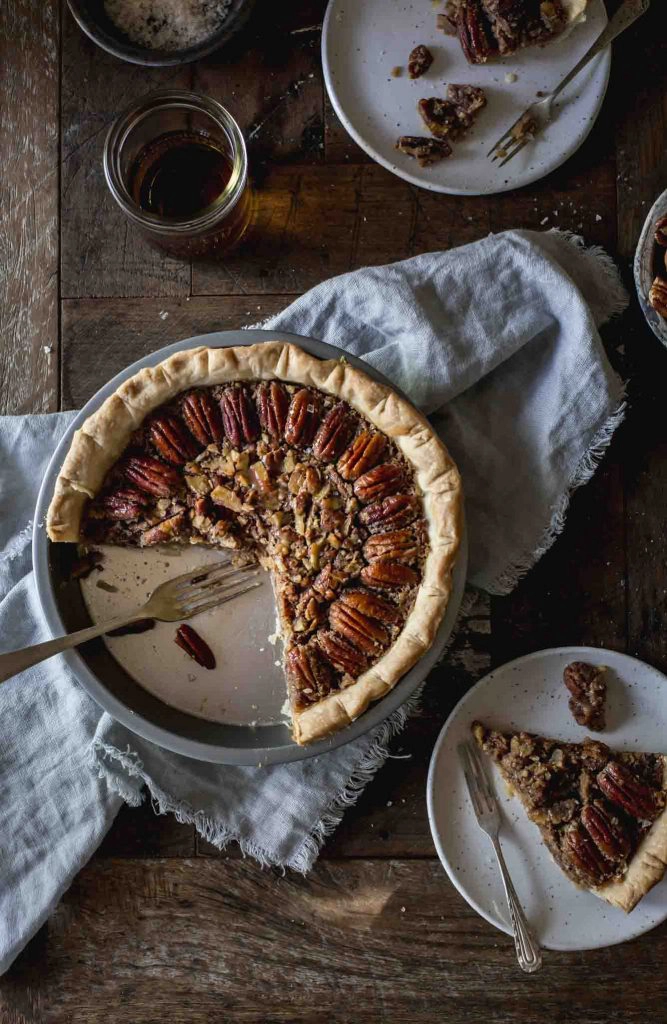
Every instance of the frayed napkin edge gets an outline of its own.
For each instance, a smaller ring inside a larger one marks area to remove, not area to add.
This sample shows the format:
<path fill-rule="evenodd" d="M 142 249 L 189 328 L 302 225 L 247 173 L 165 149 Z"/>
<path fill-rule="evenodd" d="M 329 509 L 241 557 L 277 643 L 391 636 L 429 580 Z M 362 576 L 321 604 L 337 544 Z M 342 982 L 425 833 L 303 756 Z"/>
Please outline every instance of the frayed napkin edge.
<path fill-rule="evenodd" d="M 263 847 L 251 841 L 246 840 L 201 810 L 196 810 L 189 802 L 176 800 L 156 783 L 146 771 L 140 758 L 129 746 L 122 750 L 96 739 L 89 748 L 89 768 L 106 782 L 108 786 L 130 806 L 137 807 L 144 801 L 142 790 L 144 785 L 148 790 L 154 812 L 161 815 L 171 813 L 179 823 L 193 825 L 199 834 L 218 849 L 223 850 L 232 842 L 236 842 L 244 856 L 250 856 L 264 867 L 290 868 L 302 874 L 307 874 L 316 859 L 327 837 L 335 831 L 347 809 L 355 803 L 367 785 L 391 755 L 387 745 L 393 737 L 402 731 L 408 720 L 419 707 L 422 687 L 416 692 L 379 727 L 369 748 L 351 772 L 342 790 L 335 795 L 325 809 L 320 819 L 305 837 L 298 849 L 283 863 Z M 137 779 L 141 787 L 133 786 L 128 779 Z M 118 766 L 127 777 L 110 765 L 109 760 Z"/>
<path fill-rule="evenodd" d="M 589 447 L 576 467 L 563 494 L 552 507 L 550 521 L 537 545 L 525 551 L 494 580 L 489 583 L 485 583 L 483 589 L 493 596 L 507 596 L 537 563 L 555 542 L 558 536 L 563 532 L 571 499 L 575 491 L 588 482 L 595 473 L 609 446 L 616 430 L 624 419 L 627 406 L 626 397 L 626 384 L 618 377 L 617 405 L 596 433 Z"/>
<path fill-rule="evenodd" d="M 283 863 L 267 850 L 217 822 L 209 815 L 185 801 L 177 801 L 164 791 L 145 770 L 141 759 L 129 746 L 123 751 L 100 740 L 94 740 L 89 749 L 88 768 L 105 780 L 108 786 L 130 806 L 137 807 L 144 801 L 143 786 L 148 789 L 153 809 L 156 814 L 172 813 L 181 824 L 193 824 L 199 835 L 222 851 L 232 842 L 237 843 L 244 857 L 251 856 L 263 867 L 289 868 L 304 875 L 310 871 L 327 837 L 335 831 L 348 808 L 354 805 L 386 760 L 400 755 L 392 755 L 387 747 L 390 741 L 404 729 L 408 721 L 420 708 L 425 681 L 377 730 L 369 748 L 350 773 L 344 786 L 331 800 L 323 811 L 320 819 L 310 830 L 294 853 Z M 469 612 L 477 597 L 475 588 L 466 590 L 453 628 L 437 664 L 441 664 L 454 640 L 462 620 Z M 107 762 L 116 763 L 126 774 L 126 778 Z M 128 779 L 137 779 L 139 786 L 133 786 Z"/>

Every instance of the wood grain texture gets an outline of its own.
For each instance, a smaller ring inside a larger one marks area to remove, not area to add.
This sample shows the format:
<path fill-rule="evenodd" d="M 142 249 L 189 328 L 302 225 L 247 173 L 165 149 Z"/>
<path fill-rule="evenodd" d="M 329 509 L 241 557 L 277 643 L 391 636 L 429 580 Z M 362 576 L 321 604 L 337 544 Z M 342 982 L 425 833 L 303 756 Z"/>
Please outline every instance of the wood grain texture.
<path fill-rule="evenodd" d="M 183 860 L 177 861 L 96 861 L 82 871 L 38 940 L 18 960 L 0 985 L 4 1018 L 44 1024 L 163 1024 L 199 1024 L 230 1020 L 253 1024 L 297 1022 L 431 1024 L 434 1020 L 539 1024 L 553 1020 L 600 1024 L 622 1019 L 627 1024 L 646 1024 L 646 992 L 657 1007 L 667 995 L 667 981 L 661 968 L 667 948 L 666 927 L 626 946 L 577 955 L 548 953 L 542 973 L 526 979 L 516 968 L 512 941 L 479 918 L 450 886 L 434 860 L 321 862 L 308 880 L 263 870 L 250 861 Z"/>
<path fill-rule="evenodd" d="M 465 617 L 450 653 L 430 677 L 420 710 L 391 745 L 391 758 L 343 819 L 309 879 L 262 870 L 231 847 L 223 855 L 171 817 L 155 817 L 150 806 L 123 810 L 90 866 L 85 868 L 51 919 L 0 983 L 1 1024 L 162 1024 L 310 1022 L 419 1024 L 439 1021 L 510 1024 L 646 1022 L 648 990 L 652 1007 L 665 1004 L 666 926 L 624 947 L 572 955 L 547 953 L 543 973 L 528 980 L 517 973 L 511 942 L 480 919 L 451 887 L 434 856 L 425 807 L 425 778 L 433 743 L 449 710 L 475 679 L 506 659 L 549 645 L 582 642 L 629 650 L 667 670 L 664 630 L 666 542 L 662 525 L 667 459 L 663 388 L 667 358 L 635 306 L 603 333 L 615 367 L 631 376 L 628 415 L 595 477 L 572 500 L 564 533 L 509 599 L 480 598 Z M 227 48 L 191 68 L 160 71 L 126 65 L 94 48 L 65 13 L 62 52 L 62 405 L 78 408 L 108 379 L 138 357 L 183 337 L 251 324 L 281 310 L 292 298 L 333 274 L 465 243 L 506 228 L 566 228 L 622 257 L 626 274 L 647 206 L 665 185 L 666 62 L 660 3 L 615 45 L 611 85 L 601 116 L 580 152 L 540 183 L 495 197 L 444 197 L 414 188 L 372 163 L 348 137 L 324 95 L 318 57 L 324 0 L 279 6 L 259 0 L 252 22 Z M 244 245 L 220 264 L 193 266 L 164 260 L 126 226 L 106 189 L 100 164 L 107 125 L 124 105 L 165 84 L 196 88 L 227 104 L 250 137 L 250 158 L 258 200 L 253 231 Z M 3 226 L 9 223 L 0 359 L 0 400 L 11 410 L 54 407 L 58 385 L 56 360 L 42 362 L 40 332 L 57 342 L 57 8 L 12 0 L 0 9 L 0 73 L 17 101 L 0 127 L 0 147 L 12 197 L 24 197 L 26 181 L 50 184 L 25 203 L 2 205 Z M 28 260 L 38 288 L 16 273 L 17 254 Z"/>
<path fill-rule="evenodd" d="M 120 111 L 146 94 L 162 88 L 187 88 L 191 87 L 192 73 L 189 68 L 146 68 L 123 62 L 103 51 L 84 35 L 66 9 L 63 21 L 61 219 L 62 271 L 62 296 L 67 297 L 89 296 L 188 295 L 190 290 L 190 266 L 168 259 L 149 246 L 127 222 L 111 195 L 105 181 L 102 163 L 104 141 L 109 127 Z"/>
<path fill-rule="evenodd" d="M 136 360 L 173 342 L 200 334 L 251 326 L 282 310 L 291 301 L 289 296 L 269 296 L 256 295 L 243 297 L 166 299 L 143 298 L 122 300 L 116 299 L 65 301 L 62 306 L 63 336 L 62 397 L 63 408 L 79 408 L 110 378 Z"/>
<path fill-rule="evenodd" d="M 59 116 L 58 74 L 59 56 L 59 6 L 56 0 L 35 4 L 27 0 L 8 0 L 0 5 L 0 95 L 3 99 L 0 120 L 0 164 L 2 171 L 0 201 L 0 413 L 45 412 L 58 408 L 58 186 Z"/>

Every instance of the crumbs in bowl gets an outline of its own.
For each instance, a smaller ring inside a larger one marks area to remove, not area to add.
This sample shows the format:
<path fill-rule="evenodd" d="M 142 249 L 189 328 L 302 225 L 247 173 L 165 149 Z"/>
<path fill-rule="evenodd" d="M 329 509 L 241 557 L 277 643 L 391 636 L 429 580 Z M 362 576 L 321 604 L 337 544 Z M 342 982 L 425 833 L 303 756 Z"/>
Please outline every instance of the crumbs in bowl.
<path fill-rule="evenodd" d="M 105 10 L 112 22 L 135 44 L 153 50 L 173 51 L 187 48 L 203 41 L 219 29 L 228 16 L 231 0 L 105 0 Z"/>

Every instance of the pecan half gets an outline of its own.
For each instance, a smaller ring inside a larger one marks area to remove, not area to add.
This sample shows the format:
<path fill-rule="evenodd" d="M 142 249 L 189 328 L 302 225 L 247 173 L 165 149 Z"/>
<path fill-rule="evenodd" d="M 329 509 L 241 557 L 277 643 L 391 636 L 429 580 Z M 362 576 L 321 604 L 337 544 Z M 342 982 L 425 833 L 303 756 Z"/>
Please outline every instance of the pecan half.
<path fill-rule="evenodd" d="M 648 300 L 653 309 L 662 317 L 667 318 L 667 280 L 660 277 L 656 277 L 653 282 L 649 291 Z"/>
<path fill-rule="evenodd" d="M 297 445 L 301 447 L 307 447 L 313 440 L 317 428 L 320 406 L 319 399 L 315 393 L 306 388 L 302 388 L 293 395 L 289 410 L 284 433 L 286 442 L 290 445 Z"/>
<path fill-rule="evenodd" d="M 175 515 L 167 518 L 144 532 L 141 537 L 141 542 L 142 546 L 151 546 L 163 543 L 167 543 L 182 533 L 185 526 L 185 512 L 180 512 Z"/>
<path fill-rule="evenodd" d="M 341 477 L 347 481 L 355 481 L 378 463 L 384 451 L 386 444 L 386 439 L 382 434 L 364 430 L 356 437 L 338 461 L 337 469 Z"/>
<path fill-rule="evenodd" d="M 99 498 L 96 503 L 96 507 L 104 514 L 105 518 L 121 521 L 126 521 L 138 518 L 149 503 L 146 495 L 132 488 L 123 488 L 114 491 Z"/>
<path fill-rule="evenodd" d="M 612 862 L 617 862 L 626 858 L 630 851 L 631 846 L 630 839 L 618 819 L 613 817 L 602 807 L 596 804 L 587 804 L 581 812 L 581 821 L 593 841 L 600 851 Z"/>
<path fill-rule="evenodd" d="M 653 820 L 659 808 L 658 795 L 654 789 L 636 777 L 630 769 L 617 762 L 611 761 L 605 767 L 597 776 L 597 784 L 607 798 L 613 803 L 620 807 L 633 817 L 640 820 Z"/>
<path fill-rule="evenodd" d="M 159 497 L 170 497 L 179 489 L 181 482 L 180 474 L 174 469 L 158 459 L 148 456 L 131 456 L 125 463 L 122 469 L 124 476 L 141 490 Z"/>
<path fill-rule="evenodd" d="M 320 631 L 317 635 L 317 640 L 326 658 L 337 668 L 355 678 L 364 671 L 368 663 L 367 655 L 360 651 L 342 636 L 332 631 Z"/>
<path fill-rule="evenodd" d="M 426 167 L 445 159 L 452 154 L 452 148 L 445 139 L 438 139 L 419 136 L 401 136 L 396 140 L 395 148 L 405 155 L 416 160 L 421 167 Z"/>
<path fill-rule="evenodd" d="M 593 731 L 602 731 L 605 727 L 605 707 L 606 689 L 605 668 L 578 661 L 566 665 L 563 674 L 564 683 L 571 695 L 568 706 L 577 723 Z"/>
<path fill-rule="evenodd" d="M 328 601 L 334 600 L 338 592 L 347 580 L 347 574 L 340 570 L 336 570 L 333 566 L 329 565 L 320 571 L 313 581 L 313 590 L 323 598 Z"/>
<path fill-rule="evenodd" d="M 68 578 L 71 580 L 86 579 L 95 570 L 101 570 L 104 557 L 103 553 L 97 550 L 93 550 L 78 558 L 73 562 L 69 572 Z"/>
<path fill-rule="evenodd" d="M 224 391 L 220 398 L 220 402 L 225 432 L 233 447 L 238 448 L 257 439 L 259 432 L 259 426 L 256 414 L 246 389 L 242 386 L 236 385 Z"/>
<path fill-rule="evenodd" d="M 285 388 L 276 381 L 260 384 L 258 391 L 259 413 L 260 424 L 263 430 L 275 439 L 282 439 L 285 429 L 290 402 L 289 396 Z"/>
<path fill-rule="evenodd" d="M 455 140 L 461 132 L 461 124 L 457 114 L 457 108 L 450 100 L 433 97 L 418 100 L 417 109 L 422 119 L 427 128 L 437 139 Z"/>
<path fill-rule="evenodd" d="M 207 391 L 192 391 L 185 399 L 182 405 L 182 414 L 188 428 L 197 440 L 204 446 L 223 440 L 224 434 L 221 412 L 219 407 Z"/>
<path fill-rule="evenodd" d="M 344 599 L 339 599 L 331 605 L 329 612 L 329 619 L 331 627 L 361 651 L 369 653 L 374 651 L 378 644 L 385 644 L 389 638 L 387 630 L 378 622 Z"/>
<path fill-rule="evenodd" d="M 400 620 L 401 615 L 397 607 L 388 601 L 364 590 L 347 590 L 340 599 L 347 607 L 359 611 L 364 615 L 385 624 L 397 624 Z"/>
<path fill-rule="evenodd" d="M 656 221 L 654 237 L 657 244 L 662 247 L 667 247 L 667 216 L 663 216 Z"/>
<path fill-rule="evenodd" d="M 595 884 L 601 882 L 610 869 L 607 862 L 587 832 L 578 825 L 566 831 L 563 841 L 563 853 L 566 858 Z"/>
<path fill-rule="evenodd" d="M 419 510 L 419 505 L 416 497 L 405 495 L 394 495 L 369 505 L 359 513 L 359 521 L 372 533 L 378 533 L 390 531 L 406 526 L 416 518 Z"/>
<path fill-rule="evenodd" d="M 323 461 L 330 462 L 334 461 L 341 455 L 349 441 L 355 426 L 354 421 L 349 414 L 345 403 L 338 403 L 328 413 L 322 423 L 316 435 L 313 446 L 313 452 L 315 456 Z"/>
<path fill-rule="evenodd" d="M 417 79 L 427 72 L 433 61 L 433 56 L 429 49 L 423 44 L 417 44 L 410 53 L 407 66 L 410 79 Z"/>
<path fill-rule="evenodd" d="M 404 475 L 402 467 L 396 463 L 385 463 L 370 470 L 357 479 L 354 485 L 354 493 L 359 500 L 365 504 L 384 498 L 399 491 L 404 482 Z"/>
<path fill-rule="evenodd" d="M 365 543 L 363 549 L 364 556 L 368 562 L 372 562 L 375 558 L 390 557 L 396 561 L 400 561 L 408 564 L 416 561 L 419 554 L 419 547 L 416 537 L 409 528 L 370 536 Z"/>
<path fill-rule="evenodd" d="M 416 572 L 407 565 L 387 557 L 382 557 L 373 561 L 361 571 L 360 578 L 367 586 L 383 588 L 399 588 L 416 584 L 419 578 Z"/>
<path fill-rule="evenodd" d="M 157 417 L 151 422 L 149 429 L 150 438 L 160 454 L 169 462 L 178 465 L 182 465 L 195 457 L 199 452 L 191 437 L 185 430 L 179 420 L 172 416 L 164 414 Z"/>
<path fill-rule="evenodd" d="M 315 703 L 327 695 L 334 687 L 334 682 L 331 670 L 328 664 L 323 660 L 313 645 L 305 645 L 291 649 L 286 660 L 286 671 L 294 697 L 300 705 L 305 706 Z"/>
<path fill-rule="evenodd" d="M 216 665 L 215 657 L 209 646 L 193 628 L 186 624 L 183 624 L 177 628 L 174 639 L 176 644 L 197 663 L 201 666 L 209 670 L 215 669 Z"/>

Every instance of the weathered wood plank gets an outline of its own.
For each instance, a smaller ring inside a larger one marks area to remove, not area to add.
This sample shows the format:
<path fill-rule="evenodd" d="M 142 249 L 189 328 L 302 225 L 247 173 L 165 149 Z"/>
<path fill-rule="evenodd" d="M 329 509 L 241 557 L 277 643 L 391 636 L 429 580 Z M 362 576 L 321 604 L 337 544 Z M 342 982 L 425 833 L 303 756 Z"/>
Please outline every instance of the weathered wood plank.
<path fill-rule="evenodd" d="M 667 429 L 665 425 L 662 381 L 667 367 L 666 354 L 646 324 L 634 298 L 631 315 L 625 318 L 623 339 L 629 374 L 630 412 L 622 434 L 628 568 L 628 651 L 667 671 L 667 642 L 664 631 L 666 547 L 663 510 L 667 473 Z M 618 172 L 618 194 L 619 252 L 627 265 L 629 287 L 635 291 L 629 273 L 636 243 L 648 210 L 667 182 L 667 66 L 663 25 L 664 11 L 653 4 L 648 13 L 617 42 L 614 73 L 617 80 L 618 118 L 616 141 Z"/>
<path fill-rule="evenodd" d="M 175 1024 L 196 1024 L 218 1020 L 263 1024 L 270 1022 L 392 1022 L 396 1024 L 432 1024 L 433 1020 L 542 1024 L 546 1020 L 575 1020 L 580 1024 L 606 1024 L 621 1017 L 628 1024 L 645 1024 L 647 990 L 655 1007 L 667 997 L 667 981 L 661 968 L 667 948 L 665 927 L 631 944 L 577 956 L 546 952 L 543 972 L 527 979 L 516 968 L 513 943 L 477 916 L 455 892 L 436 861 L 354 861 L 320 864 L 309 879 L 263 871 L 250 861 L 180 860 L 174 861 L 96 861 L 83 870 L 45 928 L 0 983 L 3 1013 L 31 1024 L 107 1024 L 161 1024 L 166 1015 Z"/>
<path fill-rule="evenodd" d="M 492 603 L 492 650 L 494 664 L 501 664 L 510 659 L 542 648 L 572 644 L 585 644 L 624 650 L 626 645 L 625 527 L 620 444 L 617 439 L 593 479 L 573 496 L 564 532 L 531 572 L 508 597 L 494 599 Z"/>
<path fill-rule="evenodd" d="M 190 68 L 146 68 L 123 62 L 105 53 L 82 33 L 69 12 L 65 11 L 63 26 L 62 92 L 61 238 L 62 252 L 62 296 L 67 297 L 91 296 L 188 295 L 190 290 L 190 265 L 167 259 L 149 246 L 127 222 L 113 199 L 105 182 L 102 164 L 103 145 L 109 125 L 123 108 L 145 95 L 161 88 L 190 88 L 192 77 Z"/>
<path fill-rule="evenodd" d="M 37 4 L 24 0 L 10 0 L 0 5 L 0 94 L 3 100 L 0 121 L 0 163 L 3 177 L 0 204 L 0 413 L 48 412 L 57 408 L 58 394 L 58 205 L 59 101 L 58 86 L 59 0 Z"/>
<path fill-rule="evenodd" d="M 664 7 L 653 4 L 647 13 L 614 44 L 614 58 L 612 86 L 617 112 L 615 137 L 618 172 L 618 246 L 620 255 L 630 263 L 646 215 L 657 195 L 664 190 L 667 179 L 667 67 L 664 25 Z"/>
<path fill-rule="evenodd" d="M 556 226 L 584 234 L 589 242 L 610 245 L 615 236 L 614 218 L 615 188 L 613 159 L 609 159 L 594 167 L 587 163 L 549 187 L 536 185 L 515 194 L 492 197 L 465 197 L 440 195 L 415 188 L 376 165 L 273 166 L 256 192 L 256 209 L 250 234 L 240 248 L 218 264 L 195 264 L 193 268 L 193 294 L 271 293 L 302 291 L 331 276 L 363 266 L 383 264 L 425 252 L 449 249 L 475 240 L 490 232 L 520 227 L 544 230 Z"/>
<path fill-rule="evenodd" d="M 153 351 L 179 340 L 213 331 L 237 329 L 255 324 L 283 309 L 292 297 L 255 295 L 217 299 L 192 298 L 176 299 L 158 298 L 78 300 L 65 301 L 62 305 L 63 352 L 62 382 L 63 408 L 78 408 L 109 379 L 132 362 Z"/>
<path fill-rule="evenodd" d="M 172 814 L 159 815 L 154 812 L 148 795 L 142 804 L 137 809 L 123 805 L 109 832 L 96 852 L 95 856 L 104 858 L 115 857 L 184 857 L 193 856 L 196 851 L 194 826 L 179 823 Z"/>
<path fill-rule="evenodd" d="M 251 175 L 260 182 L 266 172 L 267 161 L 322 162 L 324 149 L 323 88 L 319 52 L 319 33 L 310 32 L 310 27 L 321 22 L 326 4 L 325 0 L 307 0 L 297 5 L 276 5 L 268 0 L 260 0 L 255 7 L 246 30 L 221 51 L 194 65 L 193 84 L 195 91 L 211 96 L 226 106 L 238 121 L 248 143 Z"/>

